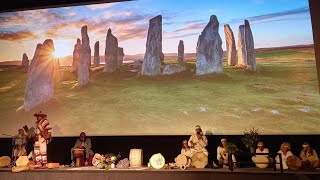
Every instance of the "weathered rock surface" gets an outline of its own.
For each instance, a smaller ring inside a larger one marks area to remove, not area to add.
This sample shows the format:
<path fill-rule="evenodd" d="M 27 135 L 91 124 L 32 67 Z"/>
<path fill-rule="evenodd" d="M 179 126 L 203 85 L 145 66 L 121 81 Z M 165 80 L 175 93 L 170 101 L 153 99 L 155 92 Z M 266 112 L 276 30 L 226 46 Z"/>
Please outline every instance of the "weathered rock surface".
<path fill-rule="evenodd" d="M 133 67 L 132 71 L 136 72 L 141 71 L 143 62 L 142 60 L 137 60 L 133 62 Z"/>
<path fill-rule="evenodd" d="M 184 43 L 181 39 L 179 42 L 178 49 L 178 63 L 183 63 L 184 61 Z"/>
<path fill-rule="evenodd" d="M 105 57 L 105 67 L 104 72 L 106 72 L 111 73 L 116 71 L 118 67 L 118 42 L 117 38 L 113 35 L 111 29 L 109 29 L 108 32 L 106 39 Z"/>
<path fill-rule="evenodd" d="M 246 51 L 247 59 L 247 69 L 252 71 L 256 71 L 256 60 L 255 55 L 254 42 L 253 35 L 251 30 L 250 25 L 248 20 L 245 20 L 244 24 L 245 42 Z"/>
<path fill-rule="evenodd" d="M 122 47 L 118 47 L 118 64 L 119 66 L 123 64 L 124 54 L 125 56 L 124 51 Z"/>
<path fill-rule="evenodd" d="M 78 82 L 77 86 L 80 87 L 87 85 L 89 81 L 89 72 L 91 65 L 91 51 L 89 37 L 87 31 L 87 26 L 83 26 L 81 29 L 82 42 L 81 46 L 80 55 L 78 63 Z"/>
<path fill-rule="evenodd" d="M 163 75 L 171 75 L 175 74 L 180 73 L 186 70 L 186 68 L 184 67 L 172 64 L 166 64 L 164 67 L 162 74 Z"/>
<path fill-rule="evenodd" d="M 237 66 L 240 67 L 246 67 L 247 65 L 247 59 L 245 45 L 245 38 L 244 29 L 244 25 L 240 25 L 238 31 L 238 52 L 237 50 L 238 57 L 238 61 Z"/>
<path fill-rule="evenodd" d="M 162 44 L 162 16 L 160 15 L 150 19 L 147 39 L 146 46 L 146 51 L 144 57 L 143 65 L 142 66 L 141 75 L 151 76 L 160 75 L 161 73 L 160 67 L 161 65 Z"/>
<path fill-rule="evenodd" d="M 28 55 L 27 57 L 26 53 L 24 53 L 22 59 L 21 66 L 25 68 L 28 68 L 29 64 Z"/>
<path fill-rule="evenodd" d="M 236 50 L 235 40 L 234 35 L 232 30 L 228 24 L 224 25 L 225 36 L 226 40 L 227 58 L 227 64 L 230 66 L 235 66 L 237 64 L 236 53 L 237 53 Z"/>
<path fill-rule="evenodd" d="M 28 111 L 38 106 L 42 105 L 51 100 L 54 95 L 54 74 L 55 68 L 54 64 L 55 62 L 52 54 L 54 51 L 54 45 L 52 39 L 46 39 L 43 44 L 38 44 L 33 58 L 30 66 L 27 83 L 26 87 L 26 91 L 24 100 L 24 104 L 23 106 L 24 110 Z"/>
<path fill-rule="evenodd" d="M 93 67 L 99 67 L 100 65 L 100 61 L 99 46 L 99 41 L 96 41 L 96 42 L 94 46 L 94 62 Z"/>
<path fill-rule="evenodd" d="M 222 41 L 219 32 L 219 23 L 216 16 L 212 15 L 209 22 L 204 29 L 198 39 L 197 48 L 196 54 L 197 54 L 196 70 L 196 74 L 199 75 L 203 75 L 215 73 L 221 73 L 223 72 L 222 67 L 223 49 L 222 51 Z"/>
<path fill-rule="evenodd" d="M 81 45 L 81 41 L 78 37 L 77 42 L 74 46 L 73 56 L 73 60 L 72 65 L 71 72 L 77 72 L 78 68 L 78 62 L 80 57 Z"/>

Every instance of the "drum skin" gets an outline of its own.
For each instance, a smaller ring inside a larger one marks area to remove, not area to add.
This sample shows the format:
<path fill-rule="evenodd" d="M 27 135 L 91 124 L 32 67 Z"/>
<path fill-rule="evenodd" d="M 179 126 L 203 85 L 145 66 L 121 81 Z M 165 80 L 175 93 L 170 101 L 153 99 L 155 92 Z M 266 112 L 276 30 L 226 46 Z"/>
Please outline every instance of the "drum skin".
<path fill-rule="evenodd" d="M 74 148 L 73 153 L 74 158 L 80 158 L 84 157 L 84 153 L 85 149 L 75 149 Z"/>
<path fill-rule="evenodd" d="M 204 168 L 208 163 L 208 156 L 207 156 L 202 152 L 198 152 L 194 154 L 191 159 L 192 159 L 192 166 L 196 167 L 197 168 Z"/>
<path fill-rule="evenodd" d="M 301 168 L 302 164 L 301 159 L 296 156 L 291 156 L 287 158 L 286 163 L 289 169 L 295 170 L 299 170 Z"/>
<path fill-rule="evenodd" d="M 255 158 L 255 161 L 256 167 L 261 168 L 266 168 L 268 166 L 269 160 L 266 156 L 261 155 L 257 155 Z"/>

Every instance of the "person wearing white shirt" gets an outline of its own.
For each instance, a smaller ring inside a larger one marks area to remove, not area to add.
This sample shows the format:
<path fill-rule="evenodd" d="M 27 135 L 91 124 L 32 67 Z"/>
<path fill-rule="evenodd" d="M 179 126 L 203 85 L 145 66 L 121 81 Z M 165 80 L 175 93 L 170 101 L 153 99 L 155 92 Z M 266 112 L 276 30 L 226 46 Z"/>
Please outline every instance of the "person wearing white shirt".
<path fill-rule="evenodd" d="M 218 165 L 215 165 L 215 168 L 220 167 L 229 167 L 229 163 L 228 154 L 226 151 L 227 145 L 227 140 L 228 139 L 224 138 L 222 139 L 221 140 L 221 147 L 220 145 L 217 149 L 217 157 Z M 233 153 L 232 155 L 232 159 L 234 167 L 235 169 L 236 165 L 236 159 Z"/>
<path fill-rule="evenodd" d="M 291 145 L 289 143 L 285 142 L 281 144 L 280 149 L 278 152 L 279 153 L 281 153 L 282 161 L 283 169 L 288 169 L 288 167 L 286 161 L 288 157 L 293 156 L 292 152 L 290 151 L 291 149 Z M 279 156 L 280 155 L 276 156 L 276 163 L 278 163 L 277 166 L 277 168 L 281 167 L 279 166 L 280 160 Z"/>
<path fill-rule="evenodd" d="M 182 145 L 181 154 L 186 156 L 187 158 L 187 163 L 186 167 L 190 167 L 191 165 L 191 159 L 194 153 L 193 149 L 188 146 L 188 142 L 187 140 L 183 140 L 182 143 Z"/>
<path fill-rule="evenodd" d="M 207 156 L 208 156 L 208 152 L 206 148 L 204 148 L 208 145 L 208 141 L 201 128 L 198 124 L 196 127 L 196 133 L 192 134 L 190 138 L 189 139 L 188 143 L 189 147 L 191 147 L 194 151 L 194 153 L 202 152 Z"/>
<path fill-rule="evenodd" d="M 255 162 L 256 162 L 256 157 L 259 156 L 265 156 L 267 159 L 268 157 L 269 163 L 273 161 L 272 160 L 269 156 L 270 155 L 257 155 L 260 153 L 269 153 L 269 149 L 264 147 L 264 143 L 262 142 L 258 142 L 257 146 L 258 148 L 256 150 L 256 155 L 252 157 L 252 161 Z"/>

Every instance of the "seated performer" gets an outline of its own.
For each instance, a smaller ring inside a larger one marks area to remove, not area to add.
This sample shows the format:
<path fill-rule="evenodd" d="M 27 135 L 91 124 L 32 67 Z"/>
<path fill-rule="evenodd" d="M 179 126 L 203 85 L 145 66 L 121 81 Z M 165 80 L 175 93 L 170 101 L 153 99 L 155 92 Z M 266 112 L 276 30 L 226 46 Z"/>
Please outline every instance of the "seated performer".
<path fill-rule="evenodd" d="M 258 142 L 257 146 L 258 148 L 256 150 L 256 156 L 253 156 L 252 159 L 253 162 L 256 162 L 256 157 L 259 156 L 265 156 L 267 159 L 268 157 L 269 163 L 273 161 L 272 160 L 269 156 L 270 155 L 257 155 L 260 153 L 269 153 L 269 149 L 264 147 L 264 143 L 262 142 Z"/>
<path fill-rule="evenodd" d="M 188 160 L 187 167 L 190 167 L 191 163 L 191 159 L 193 155 L 194 152 L 193 149 L 188 146 L 188 142 L 187 140 L 183 140 L 182 142 L 182 146 L 181 153 L 182 154 L 186 156 Z"/>
<path fill-rule="evenodd" d="M 92 145 L 91 143 L 91 139 L 87 137 L 85 133 L 81 131 L 79 139 L 78 138 L 74 146 L 71 150 L 71 156 L 72 164 L 74 164 L 73 150 L 76 149 L 85 149 L 85 165 L 92 164 L 87 162 L 87 161 L 90 155 L 93 156 L 94 153 L 93 152 L 91 149 Z"/>
<path fill-rule="evenodd" d="M 13 155 L 15 159 L 19 157 L 20 156 L 26 156 L 27 154 L 26 149 L 27 141 L 27 137 L 24 133 L 24 130 L 23 129 L 19 129 L 18 131 L 18 135 L 14 136 L 13 139 Z"/>
<path fill-rule="evenodd" d="M 221 167 L 225 167 L 225 168 L 229 167 L 229 164 L 228 153 L 226 153 L 227 144 L 227 140 L 228 139 L 225 138 L 221 139 L 221 147 L 220 145 L 217 149 L 217 158 L 218 164 L 213 166 L 216 168 Z M 236 167 L 236 159 L 233 153 L 232 155 L 232 159 L 234 168 Z"/>
<path fill-rule="evenodd" d="M 305 142 L 302 146 L 303 146 L 303 150 L 301 151 L 300 156 L 301 159 L 303 164 L 310 164 L 312 168 L 317 168 L 319 165 L 319 158 L 318 158 L 316 150 L 311 147 L 310 147 L 309 143 Z"/>
<path fill-rule="evenodd" d="M 194 151 L 194 153 L 201 152 L 202 152 L 207 156 L 208 156 L 208 152 L 205 147 L 208 145 L 208 141 L 201 128 L 198 124 L 196 127 L 196 133 L 192 134 L 190 138 L 189 137 L 188 146 L 191 147 Z"/>
<path fill-rule="evenodd" d="M 288 142 L 285 142 L 281 144 L 280 149 L 278 152 L 279 153 L 281 153 L 282 161 L 283 169 L 288 169 L 288 167 L 286 161 L 288 157 L 293 156 L 293 155 L 291 151 L 290 152 L 291 146 Z M 279 156 L 280 155 L 276 156 L 276 163 L 280 163 L 280 160 Z M 279 168 L 279 165 L 276 166 Z"/>

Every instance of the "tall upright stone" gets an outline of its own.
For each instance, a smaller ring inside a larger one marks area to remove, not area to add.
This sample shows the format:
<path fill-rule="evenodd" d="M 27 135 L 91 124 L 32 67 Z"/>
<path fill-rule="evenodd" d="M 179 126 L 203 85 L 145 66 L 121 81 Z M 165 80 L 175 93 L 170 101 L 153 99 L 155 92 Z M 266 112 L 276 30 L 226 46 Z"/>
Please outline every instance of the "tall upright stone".
<path fill-rule="evenodd" d="M 106 39 L 105 57 L 105 67 L 104 72 L 108 72 L 111 73 L 117 70 L 118 66 L 118 42 L 117 38 L 113 35 L 111 29 L 108 29 L 108 31 Z"/>
<path fill-rule="evenodd" d="M 215 73 L 221 73 L 223 72 L 222 67 L 223 49 L 222 51 L 222 42 L 221 38 L 219 34 L 219 23 L 217 17 L 214 15 L 212 15 L 209 22 L 204 29 L 198 39 L 196 54 L 197 55 L 196 70 L 196 74 L 199 75 L 203 75 Z"/>
<path fill-rule="evenodd" d="M 78 62 L 80 57 L 81 47 L 81 41 L 78 37 L 77 42 L 74 46 L 73 56 L 73 60 L 72 65 L 71 72 L 77 72 L 78 68 Z"/>
<path fill-rule="evenodd" d="M 21 67 L 28 68 L 29 64 L 28 56 L 27 56 L 25 52 L 22 57 Z"/>
<path fill-rule="evenodd" d="M 237 64 L 236 53 L 237 53 L 236 50 L 235 40 L 234 35 L 232 30 L 228 24 L 225 24 L 224 27 L 225 37 L 226 41 L 227 57 L 227 64 L 230 66 L 235 66 Z"/>
<path fill-rule="evenodd" d="M 181 39 L 179 42 L 178 49 L 178 63 L 183 63 L 184 61 L 184 43 Z"/>
<path fill-rule="evenodd" d="M 44 104 L 49 101 L 54 95 L 54 73 L 55 69 L 54 62 L 55 64 L 54 57 L 51 55 L 54 51 L 54 45 L 52 39 L 46 39 L 43 44 L 38 44 L 33 58 L 30 66 L 27 83 L 26 88 L 23 108 L 27 111 Z"/>
<path fill-rule="evenodd" d="M 81 29 L 82 42 L 80 50 L 80 54 L 78 64 L 78 81 L 77 86 L 80 87 L 87 85 L 89 81 L 89 72 L 91 64 L 91 51 L 89 37 L 87 31 L 87 26 L 83 26 Z"/>
<path fill-rule="evenodd" d="M 244 29 L 244 25 L 240 25 L 238 31 L 238 49 L 237 53 L 238 55 L 238 59 L 237 66 L 242 67 L 246 67 L 247 65 L 247 58 L 245 46 L 245 38 Z"/>
<path fill-rule="evenodd" d="M 118 47 L 118 65 L 122 65 L 123 64 L 124 56 L 124 54 L 125 56 L 124 51 L 122 47 Z"/>
<path fill-rule="evenodd" d="M 94 62 L 93 67 L 99 67 L 100 65 L 100 61 L 99 46 L 99 41 L 96 41 L 96 42 L 94 46 Z"/>
<path fill-rule="evenodd" d="M 250 25 L 248 20 L 245 20 L 244 25 L 245 44 L 245 45 L 247 61 L 247 69 L 252 71 L 256 71 L 256 62 L 255 53 L 254 42 L 253 35 L 251 30 Z"/>
<path fill-rule="evenodd" d="M 160 15 L 150 19 L 147 39 L 146 46 L 146 51 L 144 56 L 144 60 L 142 66 L 141 75 L 150 76 L 161 75 L 161 71 L 160 69 L 161 63 L 162 43 L 162 16 Z"/>

